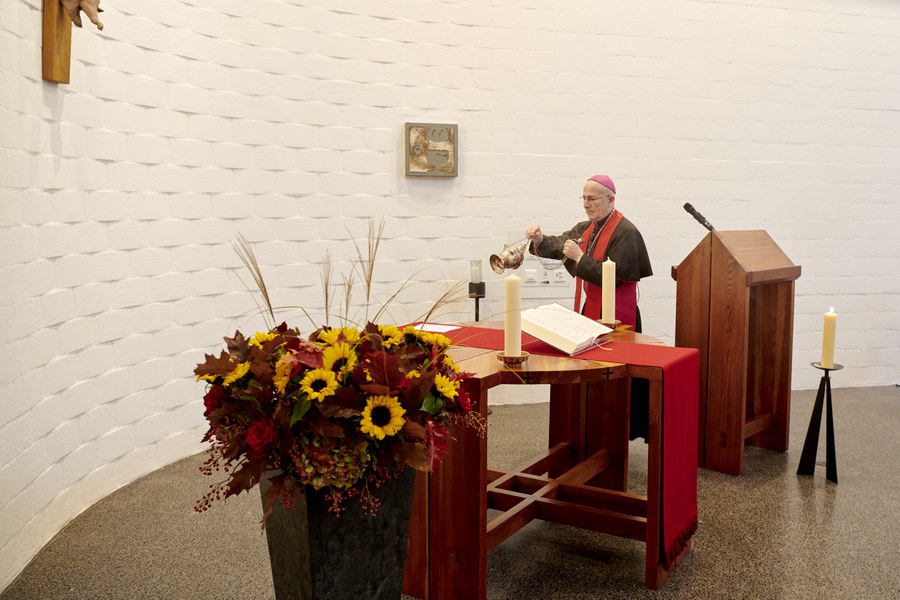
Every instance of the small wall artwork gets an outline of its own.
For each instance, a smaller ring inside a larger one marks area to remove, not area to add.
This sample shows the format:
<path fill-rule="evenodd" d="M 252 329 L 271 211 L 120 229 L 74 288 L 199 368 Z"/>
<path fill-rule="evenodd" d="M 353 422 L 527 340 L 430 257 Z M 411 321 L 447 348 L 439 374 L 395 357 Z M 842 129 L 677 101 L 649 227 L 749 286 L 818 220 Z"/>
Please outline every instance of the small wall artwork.
<path fill-rule="evenodd" d="M 439 177 L 454 177 L 458 175 L 458 126 L 454 124 L 416 123 L 405 123 L 406 171 L 406 176 Z"/>

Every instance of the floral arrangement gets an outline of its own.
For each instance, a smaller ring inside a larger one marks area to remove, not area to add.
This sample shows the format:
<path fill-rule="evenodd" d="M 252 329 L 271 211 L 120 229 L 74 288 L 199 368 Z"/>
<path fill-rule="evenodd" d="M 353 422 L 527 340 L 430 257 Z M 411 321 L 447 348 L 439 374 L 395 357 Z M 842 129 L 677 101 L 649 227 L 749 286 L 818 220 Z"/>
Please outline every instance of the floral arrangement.
<path fill-rule="evenodd" d="M 248 337 L 237 331 L 217 357 L 208 353 L 194 371 L 197 379 L 208 383 L 203 400 L 209 428 L 203 439 L 210 444 L 209 457 L 200 469 L 206 475 L 224 471 L 225 479 L 211 485 L 208 493 L 198 500 L 195 510 L 206 511 L 213 502 L 252 488 L 265 476 L 272 484 L 266 495 L 266 517 L 278 499 L 290 508 L 307 486 L 326 491 L 333 511 L 340 513 L 347 499 L 357 498 L 366 512 L 377 513 L 378 501 L 371 491 L 397 476 L 406 468 L 432 470 L 448 450 L 452 423 L 484 431 L 484 420 L 473 408 L 464 383 L 469 375 L 459 370 L 447 352 L 451 342 L 444 336 L 409 326 L 402 328 L 368 322 L 365 326 L 317 327 L 305 338 L 298 329 L 284 323 Z M 268 296 L 253 254 L 245 244 L 242 253 L 268 305 Z"/>

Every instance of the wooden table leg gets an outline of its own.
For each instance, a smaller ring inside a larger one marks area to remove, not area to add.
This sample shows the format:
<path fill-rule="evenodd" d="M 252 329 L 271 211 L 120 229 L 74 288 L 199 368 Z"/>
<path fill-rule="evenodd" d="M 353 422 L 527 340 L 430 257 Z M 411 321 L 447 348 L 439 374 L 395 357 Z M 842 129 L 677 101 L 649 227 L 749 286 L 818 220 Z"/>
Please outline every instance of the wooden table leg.
<path fill-rule="evenodd" d="M 586 457 L 584 439 L 584 433 L 586 394 L 584 385 L 578 384 L 552 384 L 550 391 L 550 408 L 548 438 L 548 448 L 552 448 L 559 443 L 570 442 L 576 446 L 576 458 L 579 462 Z M 569 468 L 566 464 L 557 469 L 551 470 L 550 477 L 557 477 Z"/>
<path fill-rule="evenodd" d="M 486 542 L 487 508 L 486 498 L 487 440 L 468 428 L 455 428 L 453 434 L 456 440 L 450 442 L 450 452 L 430 476 L 429 505 L 429 598 L 436 600 L 451 599 L 486 600 L 486 570 L 487 555 Z M 487 414 L 487 389 L 480 388 L 480 380 L 468 380 L 471 398 L 477 401 L 477 408 L 485 419 Z"/>
<path fill-rule="evenodd" d="M 608 465 L 600 474 L 589 482 L 590 485 L 621 491 L 627 491 L 629 428 L 630 380 L 624 377 L 621 377 L 587 385 L 586 417 L 584 425 L 585 447 L 585 455 L 589 456 L 602 449 L 607 449 Z"/>

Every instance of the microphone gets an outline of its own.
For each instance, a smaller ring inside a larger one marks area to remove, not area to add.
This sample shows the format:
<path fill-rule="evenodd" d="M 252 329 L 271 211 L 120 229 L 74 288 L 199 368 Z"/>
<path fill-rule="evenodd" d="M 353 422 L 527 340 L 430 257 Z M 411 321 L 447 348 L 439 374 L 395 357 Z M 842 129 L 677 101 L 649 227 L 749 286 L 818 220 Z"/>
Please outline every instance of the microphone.
<path fill-rule="evenodd" d="M 683 207 L 692 217 L 703 226 L 710 231 L 715 231 L 714 227 L 710 224 L 708 220 L 704 217 L 689 203 L 685 203 Z"/>

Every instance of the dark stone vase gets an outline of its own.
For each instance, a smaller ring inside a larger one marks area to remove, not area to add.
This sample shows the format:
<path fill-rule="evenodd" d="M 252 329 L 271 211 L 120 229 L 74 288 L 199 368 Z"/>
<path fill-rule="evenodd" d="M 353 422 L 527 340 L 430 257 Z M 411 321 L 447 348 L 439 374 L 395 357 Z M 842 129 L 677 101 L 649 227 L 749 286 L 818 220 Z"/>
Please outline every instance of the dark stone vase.
<path fill-rule="evenodd" d="M 285 509 L 278 501 L 265 524 L 276 600 L 345 600 L 349 599 L 400 600 L 403 581 L 409 525 L 416 474 L 414 469 L 407 469 L 396 479 L 373 491 L 382 502 L 377 516 L 373 517 L 363 513 L 356 499 L 350 499 L 340 517 L 330 513 L 325 493 L 308 488 L 292 510 Z M 270 486 L 264 477 L 260 485 L 262 494 Z"/>

